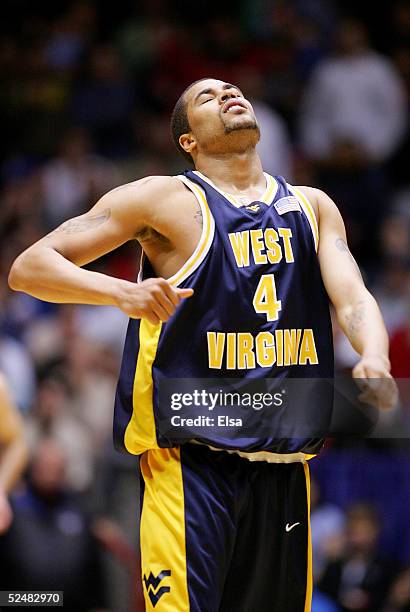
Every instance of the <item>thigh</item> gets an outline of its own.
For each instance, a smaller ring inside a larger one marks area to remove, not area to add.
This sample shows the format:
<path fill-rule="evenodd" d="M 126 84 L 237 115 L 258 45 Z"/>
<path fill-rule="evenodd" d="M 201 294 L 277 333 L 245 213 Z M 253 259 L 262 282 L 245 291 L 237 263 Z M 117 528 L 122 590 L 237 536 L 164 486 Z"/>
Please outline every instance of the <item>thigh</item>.
<path fill-rule="evenodd" d="M 189 609 L 186 579 L 185 538 L 183 494 L 179 449 L 159 449 L 148 451 L 141 456 L 140 467 L 143 484 L 141 488 L 141 504 L 140 537 L 142 580 L 146 610 L 159 610 L 165 612 L 173 612 L 177 609 L 183 612 Z"/>
<path fill-rule="evenodd" d="M 282 504 L 278 501 L 278 512 L 279 520 L 277 524 L 281 542 L 279 558 L 278 557 L 279 566 L 277 590 L 278 594 L 278 603 L 273 610 L 280 612 L 310 612 L 311 608 L 312 586 L 312 557 L 310 523 L 310 480 L 308 463 L 299 463 L 278 467 L 283 467 L 290 471 L 281 476 L 286 480 L 281 484 L 286 498 L 286 503 Z"/>
<path fill-rule="evenodd" d="M 309 511 L 309 476 L 307 464 L 253 465 L 252 489 L 251 498 L 247 512 L 240 518 L 237 540 L 230 569 L 226 581 L 221 607 L 221 611 L 254 612 L 309 612 L 311 596 L 311 561 Z"/>
<path fill-rule="evenodd" d="M 179 448 L 151 450 L 143 454 L 140 464 L 144 485 L 141 518 L 141 556 L 144 592 L 147 610 L 154 609 L 160 612 L 218 612 L 226 573 L 233 549 L 236 530 L 236 516 L 237 480 L 240 475 L 235 468 L 236 460 L 225 453 L 214 452 L 204 447 L 187 445 Z"/>

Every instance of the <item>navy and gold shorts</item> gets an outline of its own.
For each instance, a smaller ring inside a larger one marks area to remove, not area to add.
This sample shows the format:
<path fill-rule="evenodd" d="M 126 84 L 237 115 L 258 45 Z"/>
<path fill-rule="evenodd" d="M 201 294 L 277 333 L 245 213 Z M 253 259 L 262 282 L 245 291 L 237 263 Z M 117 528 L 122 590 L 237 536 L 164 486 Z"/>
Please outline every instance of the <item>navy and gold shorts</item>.
<path fill-rule="evenodd" d="M 150 450 L 142 455 L 140 463 L 142 478 L 141 545 L 142 574 L 146 609 L 162 612 L 309 612 L 312 586 L 309 516 L 309 474 L 307 463 L 284 463 L 251 462 L 235 454 L 213 450 L 201 445 L 187 444 L 179 448 Z"/>

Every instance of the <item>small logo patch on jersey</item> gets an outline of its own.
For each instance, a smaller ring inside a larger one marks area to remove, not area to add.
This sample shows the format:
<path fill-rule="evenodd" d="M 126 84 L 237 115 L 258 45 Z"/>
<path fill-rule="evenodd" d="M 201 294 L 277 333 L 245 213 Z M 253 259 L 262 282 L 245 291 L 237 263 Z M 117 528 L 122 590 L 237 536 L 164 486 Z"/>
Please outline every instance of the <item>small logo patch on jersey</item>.
<path fill-rule="evenodd" d="M 144 583 L 149 597 L 154 608 L 159 600 L 165 593 L 170 592 L 170 586 L 164 586 L 157 588 L 164 578 L 171 575 L 171 570 L 163 570 L 155 577 L 151 571 L 150 572 L 148 578 L 146 576 L 144 572 L 143 579 Z"/>
<path fill-rule="evenodd" d="M 259 211 L 260 207 L 260 205 L 258 204 L 253 204 L 255 205 L 246 206 L 246 210 L 248 210 L 255 213 Z"/>
<path fill-rule="evenodd" d="M 281 198 L 274 204 L 275 208 L 280 215 L 292 211 L 296 211 L 301 212 L 301 208 L 299 202 L 295 196 L 290 196 Z"/>

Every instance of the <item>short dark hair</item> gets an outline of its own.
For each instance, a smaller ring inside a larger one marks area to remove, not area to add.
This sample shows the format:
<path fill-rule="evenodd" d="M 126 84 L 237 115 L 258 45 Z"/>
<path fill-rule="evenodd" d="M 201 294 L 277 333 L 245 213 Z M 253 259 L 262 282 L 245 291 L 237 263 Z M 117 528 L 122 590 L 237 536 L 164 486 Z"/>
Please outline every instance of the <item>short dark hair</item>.
<path fill-rule="evenodd" d="M 177 149 L 183 155 L 184 159 L 189 161 L 191 164 L 193 163 L 192 156 L 182 148 L 179 142 L 179 139 L 182 134 L 188 133 L 191 129 L 187 114 L 187 105 L 185 95 L 190 88 L 197 83 L 208 79 L 206 78 L 202 78 L 193 82 L 187 86 L 178 99 L 174 107 L 171 117 L 170 126 L 172 138 Z"/>

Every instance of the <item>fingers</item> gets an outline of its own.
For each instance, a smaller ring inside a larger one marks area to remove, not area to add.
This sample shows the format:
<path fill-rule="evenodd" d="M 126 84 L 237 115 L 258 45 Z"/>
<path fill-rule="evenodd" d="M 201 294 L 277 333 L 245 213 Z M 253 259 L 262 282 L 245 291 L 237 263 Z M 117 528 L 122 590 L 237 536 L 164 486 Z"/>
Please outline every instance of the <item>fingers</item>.
<path fill-rule="evenodd" d="M 189 288 L 182 289 L 173 287 L 169 282 L 162 278 L 156 278 L 154 279 L 148 279 L 139 285 L 139 289 L 143 289 L 145 295 L 140 313 L 132 315 L 136 318 L 144 318 L 153 324 L 158 324 L 160 321 L 165 322 L 172 316 L 181 300 L 193 295 L 193 290 Z"/>
<path fill-rule="evenodd" d="M 180 301 L 184 298 L 191 297 L 194 293 L 193 289 L 189 288 L 183 288 L 173 287 L 169 282 L 164 279 L 159 278 L 161 279 L 157 279 L 161 287 L 163 288 L 164 292 L 172 303 L 176 306 L 178 305 Z"/>
<path fill-rule="evenodd" d="M 152 295 L 155 300 L 155 310 L 158 316 L 160 316 L 161 320 L 167 320 L 174 312 L 179 301 L 178 297 L 174 295 L 166 288 L 165 288 L 159 284 L 152 288 Z M 167 318 L 162 318 L 165 316 Z"/>
<path fill-rule="evenodd" d="M 384 381 L 375 389 L 370 386 L 358 396 L 359 400 L 365 403 L 367 403 L 380 409 L 385 411 L 390 410 L 396 406 L 398 399 L 398 395 L 397 388 L 394 382 L 387 379 Z"/>
<path fill-rule="evenodd" d="M 155 301 L 152 302 L 151 308 L 154 314 L 160 321 L 164 322 L 168 320 L 170 316 L 165 308 L 164 308 L 159 300 Z"/>
<path fill-rule="evenodd" d="M 144 319 L 148 320 L 151 324 L 156 325 L 160 322 L 160 320 L 154 313 L 147 309 L 144 310 L 137 313 L 125 313 L 132 319 Z"/>
<path fill-rule="evenodd" d="M 359 362 L 353 370 L 352 374 L 361 392 L 358 398 L 362 402 L 367 403 L 382 410 L 390 410 L 397 404 L 398 398 L 398 391 L 396 383 L 390 373 L 377 371 L 370 367 L 366 367 L 363 363 Z"/>
<path fill-rule="evenodd" d="M 379 402 L 381 410 L 389 410 L 395 407 L 397 404 L 399 396 L 398 392 L 398 388 L 395 380 L 391 376 L 384 378 L 381 382 L 381 386 L 379 392 Z"/>
<path fill-rule="evenodd" d="M 177 291 L 182 298 L 185 298 L 190 297 L 193 295 L 194 291 L 192 288 L 177 288 Z"/>
<path fill-rule="evenodd" d="M 192 295 L 193 291 L 191 289 L 185 290 L 178 290 L 168 283 L 165 279 L 159 278 L 152 287 L 151 290 L 152 294 L 155 299 L 155 303 L 153 305 L 153 310 L 160 320 L 165 321 L 175 312 L 176 308 L 183 297 Z"/>

